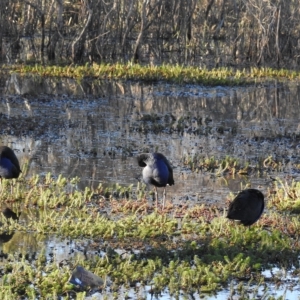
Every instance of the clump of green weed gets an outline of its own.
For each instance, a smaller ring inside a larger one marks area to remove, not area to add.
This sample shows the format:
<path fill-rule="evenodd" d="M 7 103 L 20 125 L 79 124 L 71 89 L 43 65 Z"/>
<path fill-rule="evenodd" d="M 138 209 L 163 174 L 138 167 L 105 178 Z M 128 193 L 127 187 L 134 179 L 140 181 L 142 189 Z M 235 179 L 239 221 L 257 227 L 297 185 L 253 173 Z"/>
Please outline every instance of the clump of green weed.
<path fill-rule="evenodd" d="M 300 212 L 300 183 L 295 181 L 292 181 L 290 185 L 286 182 L 283 182 L 281 179 L 277 178 L 274 183 L 274 185 L 269 194 L 268 207 L 272 208 L 276 207 L 278 210 L 285 211 L 290 211 L 291 213 L 295 213 L 299 214 Z"/>

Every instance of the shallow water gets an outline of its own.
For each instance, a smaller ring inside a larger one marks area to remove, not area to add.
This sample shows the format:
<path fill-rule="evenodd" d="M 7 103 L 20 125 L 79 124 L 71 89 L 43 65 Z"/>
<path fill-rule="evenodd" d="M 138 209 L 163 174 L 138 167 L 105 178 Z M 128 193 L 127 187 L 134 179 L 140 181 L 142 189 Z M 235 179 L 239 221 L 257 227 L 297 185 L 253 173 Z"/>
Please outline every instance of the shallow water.
<path fill-rule="evenodd" d="M 135 156 L 138 152 L 149 151 L 160 151 L 169 158 L 174 168 L 175 186 L 168 188 L 168 196 L 176 202 L 188 199 L 222 203 L 225 196 L 231 192 L 235 193 L 247 184 L 265 189 L 270 182 L 268 175 L 277 176 L 291 175 L 298 177 L 298 170 L 292 166 L 299 162 L 299 113 L 300 109 L 299 86 L 280 83 L 243 87 L 204 87 L 192 85 L 175 85 L 163 83 L 146 84 L 137 82 L 114 82 L 100 81 L 79 83 L 71 79 L 42 79 L 38 77 L 19 78 L 15 75 L 10 75 L 0 88 L 1 142 L 14 147 L 22 163 L 29 161 L 28 175 L 51 173 L 55 175 L 62 174 L 68 177 L 80 176 L 81 180 L 80 187 L 96 186 L 101 182 L 105 184 L 115 183 L 136 185 L 141 175 L 141 169 L 136 165 Z M 184 155 L 199 154 L 204 157 L 223 158 L 228 155 L 256 165 L 259 160 L 270 155 L 283 162 L 283 173 L 278 174 L 270 170 L 269 174 L 259 177 L 255 174 L 246 177 L 238 176 L 224 179 L 208 173 L 193 173 L 183 166 L 181 161 Z"/>
<path fill-rule="evenodd" d="M 273 82 L 269 84 L 243 87 L 206 87 L 191 85 L 177 85 L 162 83 L 121 82 L 107 81 L 86 81 L 79 83 L 71 79 L 59 79 L 32 77 L 20 78 L 14 74 L 0 80 L 0 133 L 1 143 L 8 145 L 15 149 L 22 165 L 28 162 L 29 168 L 26 175 L 51 173 L 55 176 L 62 174 L 70 178 L 78 176 L 82 179 L 78 188 L 116 183 L 137 185 L 141 175 L 141 169 L 137 165 L 135 158 L 137 153 L 147 151 L 160 151 L 168 157 L 174 168 L 175 186 L 167 187 L 167 199 L 177 203 L 188 202 L 192 204 L 205 202 L 223 207 L 230 193 L 236 193 L 247 184 L 265 191 L 276 176 L 287 179 L 299 179 L 299 169 L 295 166 L 299 164 L 300 110 L 300 97 L 299 86 L 295 84 Z M 282 162 L 280 172 L 270 169 L 264 174 L 253 173 L 248 176 L 220 176 L 207 172 L 193 172 L 181 162 L 184 156 L 199 154 L 205 157 L 214 156 L 219 159 L 229 155 L 256 166 L 260 160 L 272 155 L 274 159 Z M 17 231 L 9 242 L 0 244 L 2 251 L 9 253 L 23 249 L 24 253 L 45 250 L 50 259 L 67 260 L 74 255 L 82 255 L 82 242 L 77 245 L 74 241 L 60 240 L 54 237 L 41 237 L 34 235 L 20 235 Z M 231 292 L 226 290 L 216 296 L 208 299 L 227 299 Z M 275 296 L 284 295 L 286 299 L 293 299 L 288 295 L 290 291 L 283 288 Z M 159 299 L 170 299 L 168 292 Z M 146 297 L 150 299 L 149 293 L 145 292 Z"/>

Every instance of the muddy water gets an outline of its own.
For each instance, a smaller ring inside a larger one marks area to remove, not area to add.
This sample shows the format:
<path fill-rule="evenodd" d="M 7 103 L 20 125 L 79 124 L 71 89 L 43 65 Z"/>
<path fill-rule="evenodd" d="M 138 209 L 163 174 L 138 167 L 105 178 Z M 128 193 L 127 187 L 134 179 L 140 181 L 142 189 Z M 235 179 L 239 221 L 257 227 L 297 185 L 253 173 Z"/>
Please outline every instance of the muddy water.
<path fill-rule="evenodd" d="M 136 165 L 135 157 L 138 152 L 147 151 L 159 151 L 167 155 L 174 167 L 175 186 L 168 189 L 168 199 L 176 202 L 185 200 L 223 203 L 225 196 L 232 192 L 236 192 L 247 184 L 265 189 L 270 181 L 268 176 L 259 177 L 255 174 L 247 177 L 222 178 L 206 172 L 193 173 L 183 165 L 182 158 L 186 155 L 199 154 L 204 157 L 223 158 L 228 155 L 256 165 L 259 160 L 270 155 L 283 162 L 283 174 L 266 174 L 274 176 L 298 175 L 294 165 L 299 162 L 300 104 L 298 84 L 279 83 L 273 82 L 269 84 L 244 87 L 205 87 L 193 85 L 177 85 L 162 83 L 87 81 L 79 83 L 71 79 L 54 79 L 35 77 L 20 78 L 16 75 L 11 75 L 1 81 L 0 98 L 1 130 L 1 143 L 9 145 L 15 149 L 22 163 L 29 162 L 28 176 L 35 173 L 42 174 L 50 172 L 56 175 L 62 174 L 68 177 L 80 176 L 81 180 L 80 187 L 115 183 L 136 185 L 141 175 L 141 169 Z"/>

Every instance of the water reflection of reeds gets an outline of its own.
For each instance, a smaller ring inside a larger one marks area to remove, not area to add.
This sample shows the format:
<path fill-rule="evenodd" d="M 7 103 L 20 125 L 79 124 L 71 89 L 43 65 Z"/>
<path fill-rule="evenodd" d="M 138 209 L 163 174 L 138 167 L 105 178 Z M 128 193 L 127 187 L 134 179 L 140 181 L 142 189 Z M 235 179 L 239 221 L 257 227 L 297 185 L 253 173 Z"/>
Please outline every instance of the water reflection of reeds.
<path fill-rule="evenodd" d="M 255 176 L 227 178 L 226 182 L 208 179 L 215 177 L 204 173 L 194 174 L 190 172 L 181 163 L 183 156 L 188 155 L 222 158 L 229 156 L 255 164 L 270 155 L 276 159 L 284 161 L 287 171 L 292 169 L 291 164 L 299 153 L 298 141 L 299 131 L 299 95 L 297 86 L 277 83 L 266 85 L 243 87 L 218 87 L 210 88 L 193 85 L 177 85 L 160 83 L 146 84 L 136 82 L 84 81 L 79 83 L 71 79 L 57 80 L 48 78 L 42 79 L 34 77 L 19 78 L 12 74 L 12 79 L 6 81 L 5 92 L 0 101 L 0 112 L 8 117 L 2 127 L 2 143 L 12 145 L 18 152 L 21 162 L 29 161 L 29 174 L 51 172 L 55 175 L 62 174 L 69 177 L 81 176 L 81 186 L 116 183 L 127 184 L 136 184 L 141 172 L 135 162 L 135 155 L 139 152 L 158 150 L 168 156 L 174 168 L 176 185 L 170 191 L 171 197 L 178 200 L 183 199 L 191 192 L 208 198 L 213 190 L 215 195 L 227 193 L 233 188 L 239 191 L 241 184 L 250 183 L 256 185 L 263 182 Z M 284 158 L 290 160 L 289 165 Z"/>

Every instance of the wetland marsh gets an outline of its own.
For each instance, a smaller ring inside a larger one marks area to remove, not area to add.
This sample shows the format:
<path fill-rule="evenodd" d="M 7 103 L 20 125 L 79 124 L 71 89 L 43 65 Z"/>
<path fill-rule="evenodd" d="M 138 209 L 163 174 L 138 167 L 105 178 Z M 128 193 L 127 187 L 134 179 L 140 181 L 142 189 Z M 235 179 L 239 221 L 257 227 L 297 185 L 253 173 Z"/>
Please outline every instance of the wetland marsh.
<path fill-rule="evenodd" d="M 296 299 L 299 291 L 299 186 L 300 93 L 297 82 L 272 82 L 227 87 L 159 82 L 96 80 L 76 80 L 69 78 L 11 75 L 1 78 L 0 85 L 1 143 L 12 147 L 19 158 L 23 171 L 21 178 L 14 181 L 12 195 L 9 181 L 4 180 L 0 194 L 3 205 L 21 213 L 19 222 L 9 221 L 2 217 L 2 232 L 12 236 L 10 240 L 3 240 L 0 265 L 2 276 L 0 291 L 9 297 L 24 299 L 81 299 L 99 293 L 99 298 L 168 299 L 226 299 L 234 297 L 246 299 Z M 167 187 L 167 207 L 165 211 L 153 211 L 153 193 L 141 183 L 141 171 L 136 162 L 136 154 L 147 151 L 158 151 L 166 154 L 174 169 L 175 186 Z M 226 209 L 236 193 L 248 186 L 260 189 L 266 197 L 267 208 L 260 221 L 250 228 L 238 227 L 225 218 Z M 67 282 L 73 269 L 78 263 L 111 283 L 107 287 L 82 290 Z"/>

